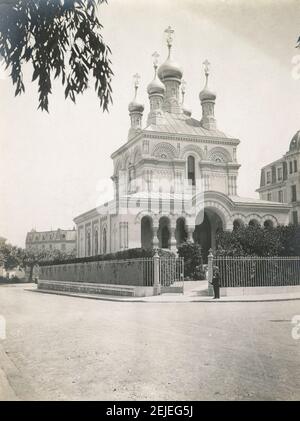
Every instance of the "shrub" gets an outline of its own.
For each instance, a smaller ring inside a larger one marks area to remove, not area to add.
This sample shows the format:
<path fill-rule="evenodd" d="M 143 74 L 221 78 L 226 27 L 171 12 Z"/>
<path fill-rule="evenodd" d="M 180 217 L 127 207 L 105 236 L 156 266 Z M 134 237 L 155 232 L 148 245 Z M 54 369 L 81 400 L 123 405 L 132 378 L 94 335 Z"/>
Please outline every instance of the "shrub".
<path fill-rule="evenodd" d="M 259 256 L 263 257 L 272 256 L 300 256 L 300 226 L 290 225 L 288 226 L 280 226 L 272 228 L 268 227 L 252 226 L 239 227 L 231 232 L 227 232 L 219 231 L 217 237 L 217 247 L 216 254 L 220 256 Z"/>
<path fill-rule="evenodd" d="M 61 260 L 55 260 L 39 262 L 41 266 L 44 266 L 73 263 L 80 263 L 101 261 L 118 260 L 124 260 L 142 258 L 146 258 L 153 257 L 155 253 L 155 249 L 132 248 L 134 249 L 129 249 L 113 253 L 109 253 L 101 255 L 85 257 L 80 258 L 76 258 Z M 172 251 L 166 250 L 158 249 L 158 253 L 160 257 L 174 257 L 175 255 Z"/>
<path fill-rule="evenodd" d="M 184 261 L 184 269 L 185 277 L 189 277 L 193 279 L 205 279 L 205 272 L 203 268 L 203 263 L 201 251 L 201 247 L 199 244 L 188 241 L 181 244 L 178 249 L 178 253 L 179 257 L 183 257 Z"/>

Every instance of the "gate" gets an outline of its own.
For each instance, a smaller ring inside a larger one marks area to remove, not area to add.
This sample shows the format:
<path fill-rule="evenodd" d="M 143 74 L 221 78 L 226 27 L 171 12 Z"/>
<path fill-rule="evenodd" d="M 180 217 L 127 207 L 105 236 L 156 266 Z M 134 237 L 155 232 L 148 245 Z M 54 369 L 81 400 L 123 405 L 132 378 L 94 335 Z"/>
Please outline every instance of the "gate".
<path fill-rule="evenodd" d="M 163 257 L 159 259 L 159 280 L 161 288 L 161 293 L 184 293 L 184 258 L 169 257 L 165 258 Z"/>

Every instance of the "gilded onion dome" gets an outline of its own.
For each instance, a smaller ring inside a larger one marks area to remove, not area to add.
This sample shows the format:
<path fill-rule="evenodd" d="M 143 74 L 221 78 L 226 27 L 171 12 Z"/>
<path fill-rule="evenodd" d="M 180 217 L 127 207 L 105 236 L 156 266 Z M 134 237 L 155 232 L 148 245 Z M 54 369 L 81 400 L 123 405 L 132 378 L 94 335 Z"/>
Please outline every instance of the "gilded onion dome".
<path fill-rule="evenodd" d="M 158 61 L 159 54 L 156 52 L 152 55 L 154 59 L 154 77 L 152 81 L 148 84 L 147 91 L 149 96 L 154 95 L 159 95 L 163 96 L 165 91 L 165 87 L 164 85 L 160 80 L 157 75 Z"/>
<path fill-rule="evenodd" d="M 129 104 L 128 109 L 130 113 L 138 112 L 139 113 L 143 113 L 144 109 L 144 105 L 141 103 L 137 101 L 137 91 L 138 89 L 140 76 L 137 74 L 135 75 L 134 76 L 134 84 L 135 94 L 133 99 Z"/>
<path fill-rule="evenodd" d="M 204 65 L 206 81 L 205 85 L 203 89 L 200 93 L 199 95 L 200 101 L 207 101 L 205 100 L 215 101 L 216 97 L 216 93 L 212 91 L 208 88 L 208 84 L 209 68 L 210 63 L 207 60 L 203 63 Z"/>

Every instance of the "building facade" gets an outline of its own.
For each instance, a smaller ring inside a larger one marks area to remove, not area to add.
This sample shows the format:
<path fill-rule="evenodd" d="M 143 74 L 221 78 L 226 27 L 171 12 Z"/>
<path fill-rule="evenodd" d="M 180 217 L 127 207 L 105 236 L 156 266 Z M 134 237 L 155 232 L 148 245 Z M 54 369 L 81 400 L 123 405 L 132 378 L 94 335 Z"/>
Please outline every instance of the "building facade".
<path fill-rule="evenodd" d="M 197 118 L 192 117 L 192 113 L 184 103 L 186 85 L 183 79 L 183 71 L 173 58 L 172 46 L 173 42 L 173 31 L 169 27 L 166 31 L 168 54 L 166 61 L 158 67 L 158 54 L 154 52 L 154 77 L 147 87 L 150 108 L 145 126 L 143 123 L 144 106 L 138 100 L 139 75 L 135 75 L 135 89 L 134 98 L 129 105 L 130 126 L 127 142 L 112 154 L 114 169 L 112 177 L 114 188 L 114 197 L 112 201 L 78 216 L 74 220 L 77 227 L 77 253 L 79 257 L 111 252 L 137 247 L 160 247 L 175 250 L 186 239 L 200 243 L 205 257 L 211 247 L 215 247 L 216 234 L 219 229 L 232 230 L 235 225 L 246 224 L 275 225 L 288 223 L 289 205 L 273 201 L 244 198 L 239 197 L 237 191 L 237 182 L 240 165 L 237 159 L 237 149 L 240 142 L 237 138 L 229 136 L 218 129 L 214 111 L 215 107 L 216 95 L 209 87 L 209 62 L 204 62 L 204 87 L 199 95 L 202 114 Z"/>
<path fill-rule="evenodd" d="M 46 231 L 38 232 L 33 229 L 27 233 L 26 238 L 25 245 L 26 249 L 36 251 L 45 251 L 58 250 L 64 253 L 70 254 L 76 252 L 77 244 L 77 234 L 75 228 L 71 230 L 58 229 L 55 231 Z"/>
<path fill-rule="evenodd" d="M 289 222 L 293 224 L 298 224 L 300 221 L 300 171 L 300 129 L 293 137 L 290 143 L 288 152 L 281 158 L 265 166 L 261 169 L 261 175 L 260 186 L 257 190 L 259 193 L 261 199 L 271 201 L 277 201 L 283 203 L 288 203 L 291 207 L 289 215 Z"/>

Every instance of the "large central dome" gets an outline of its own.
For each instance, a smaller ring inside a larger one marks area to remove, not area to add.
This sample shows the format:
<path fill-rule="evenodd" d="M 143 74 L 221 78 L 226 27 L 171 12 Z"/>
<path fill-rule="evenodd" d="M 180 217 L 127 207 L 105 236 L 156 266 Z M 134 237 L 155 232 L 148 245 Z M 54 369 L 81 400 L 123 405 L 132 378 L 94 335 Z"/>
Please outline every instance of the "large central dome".
<path fill-rule="evenodd" d="M 159 67 L 158 72 L 158 76 L 162 81 L 165 79 L 170 78 L 181 79 L 183 75 L 183 72 L 181 68 L 178 63 L 174 60 L 173 59 L 169 53 L 169 56 L 165 62 Z"/>

